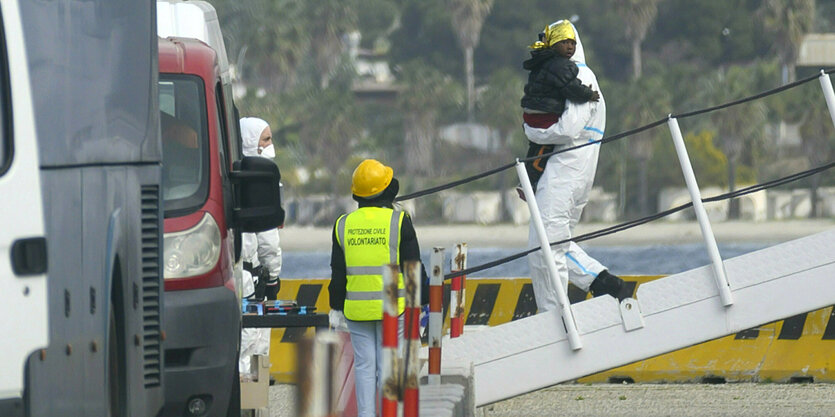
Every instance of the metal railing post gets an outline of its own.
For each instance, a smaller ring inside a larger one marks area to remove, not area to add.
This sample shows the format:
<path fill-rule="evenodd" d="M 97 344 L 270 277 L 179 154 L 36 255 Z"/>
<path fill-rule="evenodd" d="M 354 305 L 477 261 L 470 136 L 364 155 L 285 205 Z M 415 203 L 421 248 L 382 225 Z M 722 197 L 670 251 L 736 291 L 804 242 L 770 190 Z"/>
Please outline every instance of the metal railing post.
<path fill-rule="evenodd" d="M 441 382 L 441 347 L 443 320 L 443 277 L 444 247 L 434 247 L 431 256 L 430 263 L 431 273 L 430 277 L 429 296 L 428 341 L 429 370 L 428 381 L 430 385 L 439 385 Z"/>
<path fill-rule="evenodd" d="M 578 350 L 582 348 L 582 343 L 578 333 L 568 297 L 567 292 L 561 290 L 567 288 L 567 282 L 563 282 L 557 271 L 556 264 L 535 197 L 524 163 L 517 159 L 516 162 L 516 168 L 526 199 L 529 208 L 531 219 L 535 227 L 540 243 L 540 249 L 547 265 L 550 278 L 553 282 L 557 295 L 560 306 L 560 313 L 566 329 L 568 340 L 572 350 Z"/>
<path fill-rule="evenodd" d="M 450 290 L 450 338 L 458 338 L 463 332 L 465 304 L 465 282 L 466 276 L 462 275 L 451 279 Z M 467 264 L 467 247 L 466 243 L 456 244 L 454 256 L 451 260 L 451 271 L 453 272 L 466 270 Z"/>
<path fill-rule="evenodd" d="M 405 308 L 404 312 L 405 332 L 405 361 L 404 365 L 406 373 L 403 382 L 403 417 L 419 417 L 419 384 L 420 360 L 419 356 L 421 345 L 420 335 L 421 291 L 421 263 L 417 261 L 406 261 L 404 266 Z"/>
<path fill-rule="evenodd" d="M 729 306 L 733 304 L 733 299 L 723 263 L 718 248 L 706 211 L 703 204 L 700 191 L 690 161 L 679 125 L 676 118 L 669 115 L 668 124 L 687 187 L 690 194 L 694 209 L 713 268 L 715 280 L 717 285 L 721 301 L 724 306 Z"/>
<path fill-rule="evenodd" d="M 821 70 L 819 78 L 829 112 L 834 126 L 835 124 L 835 91 L 833 91 L 833 86 L 830 78 L 828 74 L 823 70 Z"/>

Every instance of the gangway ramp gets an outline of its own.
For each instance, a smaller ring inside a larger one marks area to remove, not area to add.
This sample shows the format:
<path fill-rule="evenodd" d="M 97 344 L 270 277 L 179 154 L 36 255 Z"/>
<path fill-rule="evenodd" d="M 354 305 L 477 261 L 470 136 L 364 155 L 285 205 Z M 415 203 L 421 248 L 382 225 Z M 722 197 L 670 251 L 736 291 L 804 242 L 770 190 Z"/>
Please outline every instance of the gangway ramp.
<path fill-rule="evenodd" d="M 564 325 L 558 311 L 547 312 L 443 341 L 442 367 L 452 369 L 471 362 L 473 366 L 475 404 L 480 406 L 523 394 L 556 384 L 728 335 L 759 325 L 835 304 L 835 229 L 827 231 L 726 260 L 724 264 L 734 302 L 728 308 L 722 305 L 711 265 L 702 267 L 643 284 L 638 289 L 635 299 L 627 299 L 620 303 L 610 296 L 598 297 L 571 305 L 583 348 L 576 350 L 570 347 Z"/>

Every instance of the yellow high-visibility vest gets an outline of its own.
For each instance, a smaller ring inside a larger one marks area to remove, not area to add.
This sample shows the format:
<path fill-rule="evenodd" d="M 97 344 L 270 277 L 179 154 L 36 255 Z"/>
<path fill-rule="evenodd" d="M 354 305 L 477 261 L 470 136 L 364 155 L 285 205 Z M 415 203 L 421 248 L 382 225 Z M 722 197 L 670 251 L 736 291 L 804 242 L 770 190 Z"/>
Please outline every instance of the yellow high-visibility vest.
<path fill-rule="evenodd" d="M 337 239 L 344 252 L 346 265 L 346 295 L 343 313 L 348 320 L 362 321 L 381 320 L 383 311 L 383 287 L 382 266 L 390 264 L 399 264 L 400 230 L 405 213 L 379 207 L 363 207 L 349 214 L 340 216 L 336 221 Z M 405 306 L 403 274 L 398 272 L 398 315 L 404 312 Z"/>

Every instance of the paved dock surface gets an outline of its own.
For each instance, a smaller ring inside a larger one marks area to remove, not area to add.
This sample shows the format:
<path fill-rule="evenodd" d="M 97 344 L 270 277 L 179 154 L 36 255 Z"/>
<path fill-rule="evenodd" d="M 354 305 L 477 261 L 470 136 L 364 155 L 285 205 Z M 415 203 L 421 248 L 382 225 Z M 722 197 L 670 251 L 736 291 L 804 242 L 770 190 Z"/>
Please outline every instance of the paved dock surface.
<path fill-rule="evenodd" d="M 726 384 L 595 384 L 591 385 L 563 384 L 479 408 L 476 415 L 480 417 L 577 416 L 734 416 L 835 416 L 835 384 L 814 383 L 809 384 L 730 383 Z M 272 387 L 270 393 L 270 417 L 294 417 L 295 385 L 280 384 Z"/>

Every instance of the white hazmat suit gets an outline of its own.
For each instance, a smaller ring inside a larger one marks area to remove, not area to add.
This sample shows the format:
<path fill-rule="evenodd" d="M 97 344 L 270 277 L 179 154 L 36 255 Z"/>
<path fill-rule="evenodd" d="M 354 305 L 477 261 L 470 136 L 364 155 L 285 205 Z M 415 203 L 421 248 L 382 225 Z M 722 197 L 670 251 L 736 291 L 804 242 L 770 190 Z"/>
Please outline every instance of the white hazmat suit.
<path fill-rule="evenodd" d="M 557 154 L 550 157 L 535 191 L 537 202 L 549 242 L 553 242 L 570 238 L 585 206 L 594 181 L 600 145 L 596 144 Z M 575 103 L 566 100 L 566 110 L 560 117 L 558 122 L 545 129 L 524 125 L 525 134 L 530 141 L 545 145 L 556 145 L 555 150 L 574 146 L 601 139 L 605 131 L 606 117 L 606 104 L 602 92 L 598 102 Z M 592 258 L 574 242 L 552 246 L 560 281 L 566 285 L 570 281 L 586 292 L 597 275 L 606 269 L 600 262 Z M 532 284 L 539 312 L 559 309 L 557 291 L 567 291 L 567 288 L 561 288 L 550 278 L 543 253 L 537 251 L 528 255 Z M 591 85 L 592 90 L 600 92 L 597 80 L 593 72 L 586 66 L 583 46 L 578 31 L 574 28 L 577 43 L 575 52 L 571 59 L 578 65 L 578 77 L 584 85 Z M 540 243 L 532 221 L 529 233 L 529 247 L 538 247 Z"/>
<path fill-rule="evenodd" d="M 263 266 L 269 273 L 269 280 L 267 285 L 273 284 L 277 285 L 282 266 L 282 255 L 278 228 L 262 232 L 242 234 L 242 245 L 241 258 L 243 262 L 252 264 L 253 267 Z M 269 355 L 271 329 L 246 328 L 242 330 L 239 368 L 241 375 L 250 374 L 250 355 Z M 260 138 L 263 131 L 270 127 L 265 121 L 259 118 L 247 117 L 240 120 L 242 143 L 242 153 L 246 156 L 263 156 L 271 159 L 270 152 L 258 152 Z M 245 298 L 254 295 L 257 277 L 253 277 L 249 271 L 243 270 L 243 278 L 242 293 Z"/>

